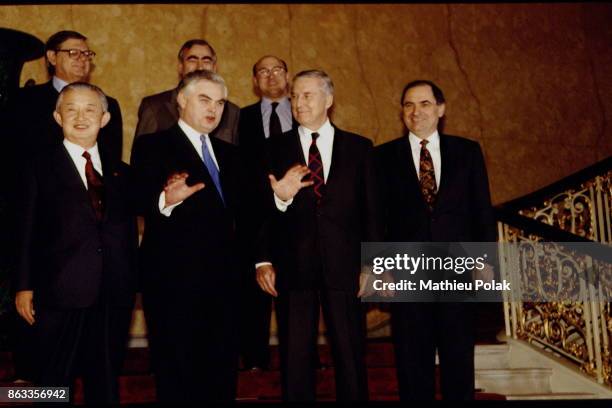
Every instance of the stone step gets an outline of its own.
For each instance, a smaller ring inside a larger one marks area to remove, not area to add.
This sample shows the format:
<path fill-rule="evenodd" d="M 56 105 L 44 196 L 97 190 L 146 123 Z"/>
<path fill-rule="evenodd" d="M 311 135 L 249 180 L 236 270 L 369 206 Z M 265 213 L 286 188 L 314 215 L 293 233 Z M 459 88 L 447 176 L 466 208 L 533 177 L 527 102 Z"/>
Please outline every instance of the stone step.
<path fill-rule="evenodd" d="M 505 395 L 530 394 L 542 394 L 551 393 L 551 385 L 550 378 L 552 374 L 552 369 L 548 368 L 507 368 L 503 369 L 477 369 L 475 373 L 475 379 L 476 387 L 486 392 L 497 393 Z"/>
<path fill-rule="evenodd" d="M 514 394 L 506 395 L 506 400 L 585 400 L 598 399 L 597 395 L 590 393 L 545 393 L 541 394 Z"/>

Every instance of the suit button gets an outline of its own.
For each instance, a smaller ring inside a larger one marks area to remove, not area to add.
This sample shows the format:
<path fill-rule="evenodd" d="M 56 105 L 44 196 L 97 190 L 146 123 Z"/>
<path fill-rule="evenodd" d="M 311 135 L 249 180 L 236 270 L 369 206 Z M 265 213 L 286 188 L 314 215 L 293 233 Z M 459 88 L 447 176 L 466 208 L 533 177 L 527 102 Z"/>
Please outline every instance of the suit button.
<path fill-rule="evenodd" d="M 102 248 L 97 248 L 96 251 L 98 253 L 102 253 Z"/>

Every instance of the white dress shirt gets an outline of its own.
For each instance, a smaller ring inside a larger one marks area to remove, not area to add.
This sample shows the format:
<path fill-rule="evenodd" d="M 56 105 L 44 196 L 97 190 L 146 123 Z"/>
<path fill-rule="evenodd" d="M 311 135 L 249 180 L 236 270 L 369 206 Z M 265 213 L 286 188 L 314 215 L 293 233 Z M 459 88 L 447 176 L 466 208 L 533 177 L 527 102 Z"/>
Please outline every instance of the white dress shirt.
<path fill-rule="evenodd" d="M 306 164 L 308 164 L 309 151 L 312 141 L 312 133 L 316 132 L 319 133 L 316 144 L 320 153 L 323 166 L 324 177 L 324 181 L 327 182 L 330 168 L 333 150 L 334 130 L 328 118 L 325 122 L 318 130 L 311 130 L 305 127 L 301 126 L 298 127 L 299 138 Z M 283 202 L 275 193 L 274 197 L 277 209 L 282 212 L 286 211 L 293 201 L 293 198 Z"/>
<path fill-rule="evenodd" d="M 440 135 L 437 130 L 426 138 L 428 142 L 426 146 L 427 149 L 430 153 L 433 163 L 437 189 L 439 190 L 441 173 Z M 413 161 L 416 171 L 418 177 L 419 175 L 420 165 L 421 139 L 411 132 L 409 134 L 409 139 Z"/>
<path fill-rule="evenodd" d="M 61 79 L 56 76 L 53 76 L 52 80 L 52 84 L 55 89 L 56 89 L 58 93 L 62 91 L 64 87 L 68 85 L 68 82 L 65 81 Z"/>
<path fill-rule="evenodd" d="M 203 160 L 202 143 L 200 137 L 202 134 L 194 129 L 181 119 L 178 119 L 178 125 L 185 134 L 202 160 Z M 181 201 L 170 206 L 166 207 L 165 195 L 165 191 L 162 191 L 160 195 L 158 204 L 160 212 L 164 215 L 168 217 L 171 215 L 173 209 L 182 203 L 184 201 Z M 210 139 L 209 135 L 205 134 L 204 133 L 206 145 L 216 167 L 220 172 L 219 167 Z M 202 165 L 204 166 L 203 161 Z"/>
<path fill-rule="evenodd" d="M 276 109 L 276 112 L 279 118 L 282 132 L 289 131 L 292 127 L 293 122 L 290 102 L 288 96 L 278 102 L 279 104 Z M 272 103 L 273 101 L 263 96 L 261 103 L 262 124 L 264 129 L 265 139 L 269 138 L 269 132 L 270 118 L 272 111 Z"/>
<path fill-rule="evenodd" d="M 87 160 L 81 155 L 86 151 L 90 154 L 92 163 L 95 170 L 101 175 L 103 175 L 102 166 L 97 143 L 93 147 L 86 149 L 65 139 L 64 138 L 63 143 L 69 155 L 76 167 L 86 189 L 88 189 L 88 186 L 85 169 Z"/>

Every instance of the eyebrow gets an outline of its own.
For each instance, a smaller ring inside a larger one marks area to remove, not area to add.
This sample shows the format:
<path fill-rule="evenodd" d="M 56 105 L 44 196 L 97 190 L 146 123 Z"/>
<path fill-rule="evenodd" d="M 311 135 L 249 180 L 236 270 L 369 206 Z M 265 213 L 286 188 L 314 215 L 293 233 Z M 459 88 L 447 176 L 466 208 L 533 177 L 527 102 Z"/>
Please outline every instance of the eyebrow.
<path fill-rule="evenodd" d="M 208 100 L 210 100 L 216 102 L 226 102 L 227 100 L 226 98 L 222 98 L 222 99 L 216 101 L 212 98 L 206 94 L 202 93 L 200 93 L 199 95 L 198 93 L 198 98 L 204 98 Z"/>

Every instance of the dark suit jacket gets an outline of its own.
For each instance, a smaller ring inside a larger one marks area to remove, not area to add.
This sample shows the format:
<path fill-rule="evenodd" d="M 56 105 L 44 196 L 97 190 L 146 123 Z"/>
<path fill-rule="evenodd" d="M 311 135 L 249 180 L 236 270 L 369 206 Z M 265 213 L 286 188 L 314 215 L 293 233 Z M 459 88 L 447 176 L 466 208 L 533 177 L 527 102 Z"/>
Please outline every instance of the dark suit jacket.
<path fill-rule="evenodd" d="M 132 163 L 136 174 L 141 213 L 145 216 L 145 229 L 141 246 L 141 263 L 145 290 L 197 291 L 201 295 L 203 288 L 212 291 L 224 291 L 232 289 L 228 285 L 236 279 L 235 259 L 236 255 L 236 220 L 240 203 L 240 163 L 237 147 L 211 136 L 213 150 L 219 166 L 222 188 L 227 206 L 223 205 L 212 180 L 197 152 L 179 126 L 176 124 L 167 130 L 137 139 L 132 156 Z M 194 184 L 201 181 L 205 182 L 205 188 L 194 194 L 174 209 L 169 218 L 161 214 L 158 205 L 159 196 L 169 175 L 183 170 L 190 174 L 187 184 Z"/>
<path fill-rule="evenodd" d="M 57 308 L 82 308 L 90 306 L 95 302 L 103 286 L 108 284 L 111 303 L 120 306 L 131 306 L 136 288 L 136 271 L 137 228 L 130 197 L 131 185 L 128 166 L 100 150 L 103 169 L 103 178 L 105 193 L 105 212 L 102 220 L 98 222 L 86 188 L 75 166 L 63 144 L 55 144 L 41 152 L 28 163 L 21 184 L 21 194 L 17 220 L 18 260 L 13 290 L 34 290 L 34 304 Z"/>
<path fill-rule="evenodd" d="M 10 109 L 13 119 L 11 128 L 17 149 L 25 148 L 29 151 L 33 148 L 39 149 L 54 144 L 61 144 L 63 137 L 62 129 L 51 115 L 55 109 L 58 94 L 51 80 L 43 84 L 30 87 L 21 88 L 16 95 L 15 100 Z M 98 138 L 99 148 L 110 152 L 112 159 L 121 161 L 122 156 L 123 137 L 122 132 L 122 118 L 119 104 L 114 98 L 107 96 L 111 118 L 108 124 L 100 130 Z"/>
<path fill-rule="evenodd" d="M 312 186 L 301 189 L 285 213 L 275 210 L 262 228 L 257 255 L 257 261 L 272 261 L 277 271 L 278 287 L 282 289 L 310 289 L 323 286 L 329 288 L 357 292 L 360 269 L 360 241 L 377 241 L 381 239 L 378 198 L 372 144 L 369 139 L 335 128 L 331 166 L 324 196 L 318 206 Z M 306 164 L 297 129 L 268 140 L 269 168 L 278 180 L 296 163 Z M 265 197 L 273 201 L 273 194 L 270 187 Z"/>
<path fill-rule="evenodd" d="M 134 141 L 144 134 L 151 134 L 165 130 L 176 124 L 179 118 L 177 99 L 178 92 L 177 88 L 149 96 L 142 99 L 138 112 L 138 121 L 136 129 Z M 221 120 L 218 126 L 211 135 L 230 143 L 234 144 L 238 144 L 238 125 L 240 110 L 238 106 L 227 100 Z"/>
<path fill-rule="evenodd" d="M 376 147 L 377 165 L 384 202 L 385 212 L 386 240 L 401 242 L 496 242 L 496 225 L 490 198 L 488 179 L 484 159 L 478 143 L 461 137 L 440 134 L 441 168 L 441 178 L 433 213 L 429 213 L 421 193 L 416 170 L 413 162 L 408 135 Z"/>
<path fill-rule="evenodd" d="M 248 190 L 246 194 L 256 198 L 268 193 L 269 183 L 267 176 L 268 166 L 267 161 L 266 140 L 261 111 L 261 101 L 245 107 L 240 110 L 240 117 L 238 130 L 242 159 L 244 164 L 248 170 L 247 174 L 251 176 L 251 182 L 246 183 Z M 262 206 L 265 202 L 261 200 L 253 200 L 249 206 L 244 209 L 249 212 L 245 216 L 245 231 L 250 242 L 243 250 L 245 253 L 253 248 L 255 236 L 259 230 L 266 208 Z M 254 266 L 253 259 L 247 260 L 247 265 L 250 269 Z M 294 118 L 292 119 L 293 129 L 297 129 L 298 125 Z"/>

